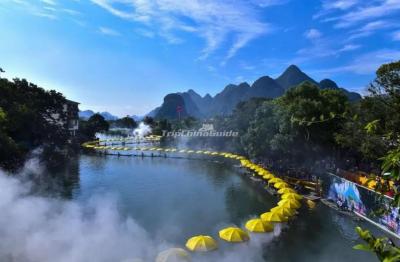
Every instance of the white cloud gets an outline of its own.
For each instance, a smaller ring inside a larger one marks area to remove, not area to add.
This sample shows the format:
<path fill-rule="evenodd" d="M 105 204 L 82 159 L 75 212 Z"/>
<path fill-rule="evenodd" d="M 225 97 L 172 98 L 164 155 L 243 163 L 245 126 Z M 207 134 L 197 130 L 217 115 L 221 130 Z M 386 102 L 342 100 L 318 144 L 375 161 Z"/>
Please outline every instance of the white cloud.
<path fill-rule="evenodd" d="M 369 5 L 357 8 L 356 10 L 349 12 L 344 15 L 339 17 L 333 18 L 330 20 L 338 20 L 338 23 L 334 26 L 338 28 L 343 28 L 351 26 L 359 22 L 371 19 L 374 19 L 387 16 L 396 12 L 400 10 L 400 0 L 382 0 L 378 1 L 373 2 L 378 4 Z"/>
<path fill-rule="evenodd" d="M 289 0 L 251 0 L 251 2 L 263 8 L 271 6 L 281 5 L 285 4 L 289 2 Z"/>
<path fill-rule="evenodd" d="M 370 22 L 365 25 L 359 29 L 355 30 L 352 31 L 350 36 L 349 38 L 350 40 L 358 38 L 370 36 L 371 35 L 377 31 L 389 28 L 396 26 L 397 25 L 389 21 L 379 20 L 377 21 Z"/>
<path fill-rule="evenodd" d="M 61 10 L 61 11 L 68 14 L 72 16 L 77 16 L 83 14 L 80 12 L 72 9 L 64 8 L 62 9 Z"/>
<path fill-rule="evenodd" d="M 292 64 L 298 64 L 316 59 L 329 57 L 340 56 L 342 53 L 349 52 L 359 49 L 362 45 L 352 44 L 347 44 L 342 41 L 338 41 L 331 37 L 320 37 L 318 38 L 314 38 L 311 45 L 307 47 L 299 49 L 296 54 L 298 55 L 287 63 Z"/>
<path fill-rule="evenodd" d="M 358 49 L 362 46 L 361 45 L 349 44 L 346 45 L 342 47 L 344 48 L 339 49 L 338 52 L 342 52 L 351 51 Z"/>
<path fill-rule="evenodd" d="M 392 33 L 393 40 L 398 41 L 400 41 L 400 31 L 397 31 Z"/>
<path fill-rule="evenodd" d="M 205 58 L 216 50 L 228 39 L 234 39 L 230 46 L 226 55 L 225 60 L 229 59 L 235 55 L 237 51 L 245 46 L 252 40 L 259 37 L 264 34 L 271 32 L 272 28 L 270 24 L 264 23 L 259 16 L 257 8 L 273 5 L 280 4 L 287 1 L 269 0 L 242 1 L 220 0 L 221 1 L 207 0 L 177 1 L 172 0 L 90 0 L 105 9 L 115 16 L 128 20 L 141 23 L 152 31 L 165 38 L 168 42 L 175 43 L 183 41 L 180 37 L 177 36 L 177 32 L 193 33 L 204 39 L 206 43 L 200 58 Z"/>
<path fill-rule="evenodd" d="M 57 4 L 54 0 L 39 0 L 42 2 L 49 5 L 53 5 L 53 6 Z"/>
<path fill-rule="evenodd" d="M 66 14 L 72 16 L 77 16 L 82 14 L 80 12 L 73 9 L 67 8 L 63 8 L 54 0 L 27 1 L 23 0 L 12 0 L 12 2 L 16 4 L 21 8 L 32 15 L 43 17 L 54 20 L 60 18 Z"/>
<path fill-rule="evenodd" d="M 334 1 L 330 0 L 326 1 L 327 0 L 323 1 L 323 9 L 327 10 L 328 9 L 335 9 L 346 10 L 355 5 L 360 1 L 356 0 L 342 0 Z"/>
<path fill-rule="evenodd" d="M 336 10 L 346 10 L 354 6 L 358 3 L 359 3 L 359 0 L 340 0 L 336 1 L 328 0 L 323 0 L 322 3 L 322 7 L 320 11 L 316 13 L 313 17 L 313 19 L 317 19 L 323 16 L 325 16 L 331 13 Z"/>
<path fill-rule="evenodd" d="M 322 34 L 319 30 L 315 29 L 311 29 L 307 31 L 304 34 L 304 36 L 308 39 L 312 40 L 319 39 L 322 35 Z"/>
<path fill-rule="evenodd" d="M 120 36 L 121 34 L 117 31 L 113 29 L 106 27 L 99 27 L 99 32 L 102 34 L 112 36 Z"/>
<path fill-rule="evenodd" d="M 352 62 L 346 65 L 338 67 L 320 70 L 319 72 L 332 74 L 337 73 L 351 73 L 363 75 L 373 74 L 382 64 L 392 62 L 400 59 L 400 50 L 385 49 L 381 49 L 373 52 L 366 53 L 360 56 L 355 58 Z"/>

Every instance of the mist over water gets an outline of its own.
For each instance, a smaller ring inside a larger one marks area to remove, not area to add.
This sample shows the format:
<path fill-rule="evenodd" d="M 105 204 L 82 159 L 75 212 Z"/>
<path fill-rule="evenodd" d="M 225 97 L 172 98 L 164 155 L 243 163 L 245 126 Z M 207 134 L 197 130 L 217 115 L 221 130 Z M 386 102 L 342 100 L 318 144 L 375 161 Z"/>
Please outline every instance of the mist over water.
<path fill-rule="evenodd" d="M 0 262 L 69 262 L 73 261 L 80 262 L 97 261 L 101 262 L 118 261 L 139 258 L 145 261 L 153 261 L 158 253 L 168 248 L 178 246 L 161 240 L 159 236 L 163 232 L 158 232 L 158 237 L 154 238 L 131 217 L 122 216 L 119 211 L 117 199 L 111 195 L 94 195 L 82 202 L 37 196 L 32 194 L 33 182 L 29 181 L 32 177 L 39 176 L 43 169 L 36 160 L 30 160 L 19 176 L 12 176 L 0 170 Z M 247 244 L 234 245 L 222 243 L 226 247 L 221 251 L 199 255 L 193 254 L 192 261 L 262 261 L 261 245 L 272 240 L 272 234 L 261 238 L 254 238 Z M 179 225 L 171 225 L 161 229 L 166 232 L 179 229 Z"/>
<path fill-rule="evenodd" d="M 162 247 L 152 242 L 145 231 L 141 228 L 131 219 L 122 220 L 118 213 L 115 201 L 108 197 L 94 197 L 84 205 L 69 201 L 65 201 L 33 196 L 29 195 L 30 184 L 21 182 L 14 178 L 8 177 L 2 172 L 0 176 L 0 208 L 1 212 L 0 219 L 0 261 L 80 261 L 119 261 L 126 258 L 145 257 L 149 256 L 150 252 L 154 252 L 153 248 L 158 249 Z"/>

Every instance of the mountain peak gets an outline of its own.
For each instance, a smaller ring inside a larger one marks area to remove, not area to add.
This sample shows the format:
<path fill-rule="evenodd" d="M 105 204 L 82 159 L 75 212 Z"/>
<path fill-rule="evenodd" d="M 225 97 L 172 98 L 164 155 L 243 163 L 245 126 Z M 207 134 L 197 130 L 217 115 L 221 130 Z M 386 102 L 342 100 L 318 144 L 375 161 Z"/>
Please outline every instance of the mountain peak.
<path fill-rule="evenodd" d="M 247 88 L 251 86 L 246 82 L 243 82 L 241 83 L 237 86 L 242 87 L 243 87 Z"/>
<path fill-rule="evenodd" d="M 262 76 L 253 83 L 252 88 L 252 97 L 263 97 L 274 98 L 279 96 L 283 94 L 284 92 L 283 88 L 278 84 L 275 80 L 268 76 Z"/>
<path fill-rule="evenodd" d="M 192 89 L 189 89 L 187 92 L 188 94 L 193 95 L 197 95 L 199 94 Z"/>
<path fill-rule="evenodd" d="M 333 80 L 329 79 L 324 79 L 322 80 L 321 80 L 319 84 L 321 89 L 336 89 L 340 88 L 338 86 Z"/>
<path fill-rule="evenodd" d="M 291 65 L 275 80 L 286 90 L 294 86 L 296 86 L 305 81 L 308 81 L 312 83 L 317 84 L 317 82 L 300 70 L 300 68 L 295 65 Z"/>
<path fill-rule="evenodd" d="M 291 64 L 285 71 L 285 72 L 287 71 L 291 72 L 290 71 L 296 72 L 300 72 L 302 73 L 301 69 L 297 66 L 293 64 Z"/>

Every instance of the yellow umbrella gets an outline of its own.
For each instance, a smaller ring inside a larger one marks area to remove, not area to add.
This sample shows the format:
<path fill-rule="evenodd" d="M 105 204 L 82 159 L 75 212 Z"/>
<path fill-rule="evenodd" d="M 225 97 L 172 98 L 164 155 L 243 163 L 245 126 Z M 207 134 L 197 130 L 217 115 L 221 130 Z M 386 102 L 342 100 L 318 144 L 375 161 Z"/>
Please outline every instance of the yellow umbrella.
<path fill-rule="evenodd" d="M 172 248 L 159 253 L 158 256 L 156 258 L 156 262 L 190 262 L 191 260 L 189 255 L 184 249 L 180 248 Z"/>
<path fill-rule="evenodd" d="M 261 171 L 257 171 L 257 174 L 260 176 L 264 176 L 265 174 L 265 172 Z"/>
<path fill-rule="evenodd" d="M 278 206 L 280 206 L 290 208 L 299 208 L 301 206 L 300 202 L 296 200 L 284 199 L 278 202 Z"/>
<path fill-rule="evenodd" d="M 306 202 L 309 208 L 310 209 L 314 209 L 316 205 L 317 204 L 313 201 L 308 199 Z"/>
<path fill-rule="evenodd" d="M 276 183 L 283 182 L 283 180 L 279 178 L 275 177 L 271 178 L 268 182 L 269 183 L 274 183 L 272 184 Z"/>
<path fill-rule="evenodd" d="M 271 178 L 267 175 L 264 175 L 263 178 L 263 179 L 267 181 Z"/>
<path fill-rule="evenodd" d="M 235 227 L 229 227 L 219 231 L 219 237 L 224 240 L 230 242 L 242 242 L 247 241 L 249 240 L 249 236 L 248 233 L 239 228 Z"/>
<path fill-rule="evenodd" d="M 270 212 L 277 213 L 283 216 L 288 216 L 286 217 L 292 216 L 294 215 L 294 211 L 291 209 L 287 208 L 283 208 L 279 206 L 275 207 L 270 210 Z"/>
<path fill-rule="evenodd" d="M 251 232 L 259 233 L 272 232 L 274 227 L 270 222 L 264 221 L 261 219 L 254 219 L 247 221 L 245 225 L 246 229 L 250 231 Z"/>
<path fill-rule="evenodd" d="M 286 188 L 290 186 L 285 182 L 277 182 L 279 183 L 275 183 L 274 186 L 276 189 Z"/>
<path fill-rule="evenodd" d="M 278 191 L 279 194 L 296 193 L 296 192 L 294 189 L 290 188 L 283 188 L 279 190 Z"/>
<path fill-rule="evenodd" d="M 283 194 L 281 197 L 281 199 L 287 199 L 296 200 L 300 200 L 304 197 L 300 195 L 295 193 L 286 193 L 287 194 Z"/>
<path fill-rule="evenodd" d="M 273 175 L 269 173 L 265 173 L 267 174 L 263 175 L 263 178 L 267 180 L 274 178 L 273 177 Z"/>
<path fill-rule="evenodd" d="M 200 236 L 195 236 L 191 238 L 186 242 L 186 246 L 189 250 L 194 251 L 203 251 L 203 252 L 207 251 L 211 251 L 217 249 L 217 244 L 215 240 L 211 237 L 210 236 L 198 235 Z"/>
<path fill-rule="evenodd" d="M 267 212 L 265 213 L 264 213 L 260 216 L 263 221 L 270 222 L 284 222 L 288 220 L 287 217 L 284 216 L 277 213 L 271 212 Z"/>

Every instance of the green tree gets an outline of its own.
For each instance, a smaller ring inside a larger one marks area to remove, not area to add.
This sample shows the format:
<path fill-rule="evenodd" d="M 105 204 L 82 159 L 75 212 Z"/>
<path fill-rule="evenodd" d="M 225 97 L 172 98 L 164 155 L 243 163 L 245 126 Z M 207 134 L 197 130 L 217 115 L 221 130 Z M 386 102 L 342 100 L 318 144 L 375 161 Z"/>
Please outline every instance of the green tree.
<path fill-rule="evenodd" d="M 125 117 L 124 117 L 115 121 L 115 125 L 118 127 L 134 129 L 135 128 L 138 126 L 137 122 L 132 118 L 128 116 L 127 116 Z"/>
<path fill-rule="evenodd" d="M 85 141 L 91 140 L 95 138 L 95 134 L 99 132 L 108 131 L 109 129 L 109 123 L 105 120 L 103 116 L 99 114 L 94 114 L 86 121 L 81 120 L 80 123 L 79 128 L 79 132 L 81 137 L 80 140 Z"/>
<path fill-rule="evenodd" d="M 377 71 L 377 76 L 373 83 L 369 86 L 370 97 L 375 101 L 374 105 L 378 104 L 379 106 L 370 106 L 366 108 L 375 114 L 377 109 L 380 115 L 372 117 L 370 121 L 365 126 L 365 130 L 368 135 L 379 137 L 381 142 L 387 151 L 382 158 L 382 173 L 389 174 L 382 177 L 384 181 L 390 180 L 394 181 L 396 189 L 394 198 L 390 206 L 393 207 L 400 207 L 400 191 L 398 190 L 400 183 L 400 146 L 399 142 L 400 128 L 400 61 L 382 65 Z M 376 238 L 368 231 L 357 228 L 359 236 L 368 244 L 356 246 L 353 248 L 374 252 L 380 260 L 389 262 L 400 260 L 400 249 L 392 244 L 385 238 Z M 389 184 L 385 182 L 378 185 L 378 189 L 384 191 L 388 188 L 384 186 Z M 385 212 L 385 210 L 378 210 L 378 212 Z"/>
<path fill-rule="evenodd" d="M 9 167 L 17 165 L 29 151 L 39 146 L 46 150 L 57 150 L 67 145 L 69 136 L 67 126 L 67 112 L 65 112 L 64 107 L 66 100 L 62 94 L 54 91 L 47 91 L 23 79 L 15 79 L 12 81 L 5 79 L 0 79 L 0 90 L 1 124 L 1 137 L 0 146 L 4 152 L 1 156 L 0 163 Z"/>
<path fill-rule="evenodd" d="M 328 152 L 334 151 L 335 147 L 335 141 L 334 136 L 335 132 L 339 131 L 343 123 L 342 115 L 347 111 L 349 103 L 345 94 L 338 90 L 321 90 L 315 85 L 309 82 L 305 82 L 300 85 L 287 91 L 283 96 L 272 101 L 264 102 L 257 110 L 255 116 L 242 140 L 242 144 L 246 149 L 250 156 L 267 156 L 273 158 L 277 156 L 299 162 L 312 159 Z"/>

